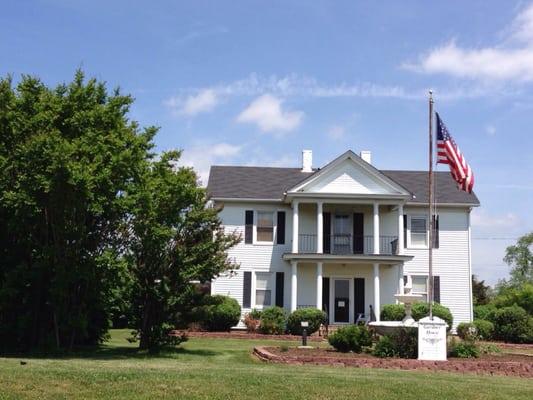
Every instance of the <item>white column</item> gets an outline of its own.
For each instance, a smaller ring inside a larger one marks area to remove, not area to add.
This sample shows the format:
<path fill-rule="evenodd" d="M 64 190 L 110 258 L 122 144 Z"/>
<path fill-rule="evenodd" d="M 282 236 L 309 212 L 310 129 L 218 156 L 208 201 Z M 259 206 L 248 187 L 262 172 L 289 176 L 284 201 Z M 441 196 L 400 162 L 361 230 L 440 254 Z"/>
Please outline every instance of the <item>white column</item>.
<path fill-rule="evenodd" d="M 291 312 L 296 310 L 297 308 L 297 262 L 295 261 L 291 261 Z"/>
<path fill-rule="evenodd" d="M 380 252 L 380 240 L 379 223 L 380 225 L 379 216 L 379 204 L 378 202 L 374 202 L 373 207 L 373 219 L 374 245 L 373 253 L 375 254 L 379 254 Z"/>
<path fill-rule="evenodd" d="M 397 265 L 398 283 L 398 294 L 404 294 L 404 289 L 403 270 L 403 264 L 399 264 Z"/>
<path fill-rule="evenodd" d="M 292 253 L 298 253 L 299 230 L 299 214 L 298 216 L 299 210 L 299 205 L 298 201 L 294 200 L 292 205 L 293 209 L 293 219 L 292 224 L 293 224 L 292 228 L 293 230 L 292 245 Z"/>
<path fill-rule="evenodd" d="M 323 252 L 323 204 L 320 200 L 317 204 L 317 243 L 316 250 L 317 248 L 317 253 L 322 254 Z"/>
<path fill-rule="evenodd" d="M 401 203 L 398 207 L 398 254 L 400 255 L 404 254 L 404 221 L 403 214 L 404 216 L 403 206 Z"/>
<path fill-rule="evenodd" d="M 316 288 L 316 308 L 322 310 L 323 302 L 322 282 L 323 278 L 323 263 L 321 262 L 317 262 L 317 267 Z"/>
<path fill-rule="evenodd" d="M 379 272 L 380 268 L 378 263 L 374 263 L 373 265 L 374 287 L 374 312 L 376 317 L 376 321 L 380 321 L 380 308 L 381 310 L 380 303 L 380 279 Z"/>

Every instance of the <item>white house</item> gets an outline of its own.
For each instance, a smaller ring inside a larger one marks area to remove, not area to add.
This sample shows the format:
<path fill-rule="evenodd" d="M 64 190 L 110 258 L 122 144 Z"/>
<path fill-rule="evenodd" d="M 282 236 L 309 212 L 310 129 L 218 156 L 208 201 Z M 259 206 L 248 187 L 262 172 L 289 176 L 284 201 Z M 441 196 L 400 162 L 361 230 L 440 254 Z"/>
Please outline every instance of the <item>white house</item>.
<path fill-rule="evenodd" d="M 354 323 L 357 319 L 374 317 L 379 321 L 379 311 L 383 305 L 395 302 L 394 294 L 403 292 L 405 282 L 411 281 L 413 292 L 427 295 L 428 279 L 428 174 L 424 171 L 392 171 L 378 170 L 372 165 L 370 152 L 362 152 L 360 156 L 349 150 L 321 168 L 312 169 L 312 152 L 304 149 L 301 168 L 288 168 L 221 166 L 211 166 L 208 190 L 215 205 L 220 208 L 220 215 L 226 231 L 240 233 L 243 240 L 228 253 L 240 266 L 236 273 L 220 276 L 212 282 L 211 293 L 228 295 L 238 300 L 243 313 L 273 305 L 279 305 L 290 311 L 302 307 L 316 307 L 327 311 L 330 324 Z M 459 190 L 448 172 L 435 172 L 436 207 L 434 257 L 434 300 L 450 308 L 455 324 L 472 320 L 470 211 L 480 204 L 476 196 Z"/>

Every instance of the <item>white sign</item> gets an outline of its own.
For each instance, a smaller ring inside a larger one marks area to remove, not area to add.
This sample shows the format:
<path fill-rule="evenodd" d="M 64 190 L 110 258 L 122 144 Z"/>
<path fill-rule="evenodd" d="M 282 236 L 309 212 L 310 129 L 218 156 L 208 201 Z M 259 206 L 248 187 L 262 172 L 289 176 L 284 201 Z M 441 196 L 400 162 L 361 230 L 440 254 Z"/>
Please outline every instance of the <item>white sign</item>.
<path fill-rule="evenodd" d="M 338 307 L 345 307 L 345 301 L 338 301 Z"/>
<path fill-rule="evenodd" d="M 447 358 L 446 333 L 447 323 L 443 320 L 434 316 L 432 320 L 428 317 L 423 318 L 418 321 L 418 360 L 426 360 L 445 361 Z"/>

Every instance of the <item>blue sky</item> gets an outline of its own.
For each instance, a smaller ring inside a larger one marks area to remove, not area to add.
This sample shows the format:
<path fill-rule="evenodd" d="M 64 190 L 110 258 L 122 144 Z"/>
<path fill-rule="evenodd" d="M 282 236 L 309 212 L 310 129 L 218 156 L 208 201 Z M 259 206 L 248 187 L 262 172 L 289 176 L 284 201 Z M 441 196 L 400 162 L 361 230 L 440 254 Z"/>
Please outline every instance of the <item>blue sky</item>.
<path fill-rule="evenodd" d="M 381 169 L 425 169 L 427 162 L 427 89 L 435 90 L 435 105 L 477 175 L 475 190 L 483 205 L 473 213 L 473 271 L 491 284 L 506 276 L 509 268 L 502 262 L 505 247 L 521 234 L 533 230 L 533 140 L 532 136 L 533 94 L 533 3 L 524 1 L 490 1 L 482 0 L 434 2 L 418 1 L 201 1 L 109 1 L 43 0 L 4 2 L 0 16 L 0 75 L 12 74 L 17 80 L 22 73 L 35 74 L 51 85 L 70 80 L 78 67 L 137 98 L 131 116 L 142 124 L 162 127 L 156 141 L 158 150 L 184 148 L 183 162 L 194 166 L 205 180 L 210 164 L 298 166 L 302 148 L 313 149 L 315 166 L 321 166 L 347 149 L 372 151 L 373 163 Z"/>

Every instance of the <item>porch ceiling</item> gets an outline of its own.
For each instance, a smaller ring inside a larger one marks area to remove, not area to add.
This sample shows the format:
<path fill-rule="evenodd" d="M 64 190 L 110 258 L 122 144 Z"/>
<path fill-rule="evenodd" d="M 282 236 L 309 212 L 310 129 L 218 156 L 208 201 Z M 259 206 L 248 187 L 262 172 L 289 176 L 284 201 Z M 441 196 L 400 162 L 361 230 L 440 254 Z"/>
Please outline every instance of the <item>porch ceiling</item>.
<path fill-rule="evenodd" d="M 374 263 L 395 265 L 401 263 L 412 260 L 414 256 L 402 255 L 376 255 L 354 254 L 339 255 L 333 254 L 300 253 L 283 253 L 283 259 L 287 261 L 316 262 L 341 263 L 363 264 Z"/>

